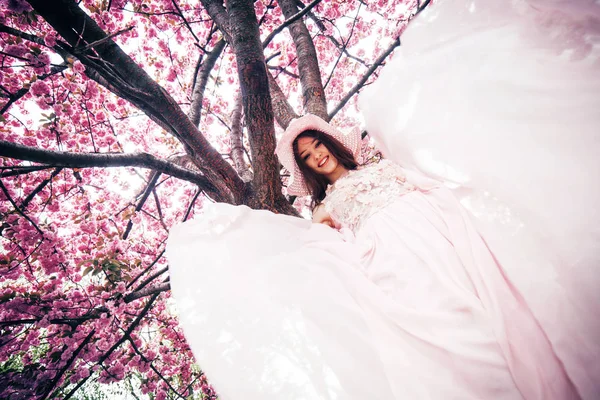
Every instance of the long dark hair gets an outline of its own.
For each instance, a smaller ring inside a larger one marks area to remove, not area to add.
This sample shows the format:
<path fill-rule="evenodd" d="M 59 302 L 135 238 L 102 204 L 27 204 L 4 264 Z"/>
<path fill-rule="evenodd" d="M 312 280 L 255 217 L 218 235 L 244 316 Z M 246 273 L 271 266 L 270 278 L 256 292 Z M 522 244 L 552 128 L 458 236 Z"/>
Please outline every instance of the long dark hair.
<path fill-rule="evenodd" d="M 336 139 L 331 136 L 316 130 L 306 130 L 297 136 L 293 143 L 293 151 L 295 159 L 303 176 L 306 186 L 312 194 L 312 206 L 314 207 L 319 204 L 325 198 L 327 186 L 330 183 L 325 176 L 318 174 L 312 170 L 300 156 L 298 149 L 298 140 L 307 137 L 319 140 L 338 161 L 342 166 L 348 170 L 354 170 L 359 166 L 353 155 L 345 146 Z"/>

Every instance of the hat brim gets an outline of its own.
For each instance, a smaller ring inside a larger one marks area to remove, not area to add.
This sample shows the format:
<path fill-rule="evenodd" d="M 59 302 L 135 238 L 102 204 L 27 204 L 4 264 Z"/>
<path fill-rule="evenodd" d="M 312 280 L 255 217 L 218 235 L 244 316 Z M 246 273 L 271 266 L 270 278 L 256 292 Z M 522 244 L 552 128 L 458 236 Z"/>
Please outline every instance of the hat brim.
<path fill-rule="evenodd" d="M 345 134 L 340 131 L 322 119 L 312 114 L 307 114 L 292 121 L 277 144 L 275 152 L 283 166 L 289 171 L 291 175 L 288 183 L 287 190 L 289 195 L 304 196 L 312 194 L 305 184 L 303 176 L 296 162 L 293 152 L 293 143 L 297 136 L 308 130 L 313 130 L 321 132 L 330 136 L 337 140 L 352 153 L 355 159 L 358 160 L 360 156 L 361 144 L 361 135 L 359 129 L 354 129 L 350 134 Z"/>

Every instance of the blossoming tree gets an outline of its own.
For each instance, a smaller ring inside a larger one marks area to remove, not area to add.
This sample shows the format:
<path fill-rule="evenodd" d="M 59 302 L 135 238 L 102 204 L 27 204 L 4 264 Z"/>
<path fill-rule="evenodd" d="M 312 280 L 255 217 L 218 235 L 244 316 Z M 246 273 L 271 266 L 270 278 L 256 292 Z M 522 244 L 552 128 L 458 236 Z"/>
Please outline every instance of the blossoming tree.
<path fill-rule="evenodd" d="M 343 129 L 359 124 L 354 96 L 371 81 L 399 43 L 398 35 L 410 18 L 428 2 L 387 0 L 369 1 L 315 0 L 307 4 L 299 0 L 199 0 L 0 0 L 0 32 L 0 399 L 71 398 L 89 381 L 104 383 L 136 379 L 138 389 L 157 398 L 212 398 L 217 395 L 195 363 L 169 302 L 168 266 L 164 257 L 164 244 L 171 226 L 201 213 L 203 201 L 220 201 L 297 215 L 304 203 L 285 196 L 286 175 L 274 154 L 276 135 L 301 113 L 310 112 L 334 122 Z"/>

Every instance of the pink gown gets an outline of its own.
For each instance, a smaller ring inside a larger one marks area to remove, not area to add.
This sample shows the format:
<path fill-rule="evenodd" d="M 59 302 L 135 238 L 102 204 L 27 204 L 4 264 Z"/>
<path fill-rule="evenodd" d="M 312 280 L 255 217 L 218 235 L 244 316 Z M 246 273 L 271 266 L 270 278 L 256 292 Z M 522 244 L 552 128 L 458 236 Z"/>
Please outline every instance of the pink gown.
<path fill-rule="evenodd" d="M 173 296 L 187 339 L 197 360 L 223 399 L 600 399 L 600 170 L 600 59 L 600 6 L 595 1 L 440 0 L 412 22 L 402 38 L 403 46 L 375 84 L 360 96 L 367 128 L 387 159 L 351 172 L 329 189 L 324 206 L 343 227 L 342 232 L 306 220 L 222 204 L 209 204 L 200 216 L 173 229 L 167 247 Z"/>

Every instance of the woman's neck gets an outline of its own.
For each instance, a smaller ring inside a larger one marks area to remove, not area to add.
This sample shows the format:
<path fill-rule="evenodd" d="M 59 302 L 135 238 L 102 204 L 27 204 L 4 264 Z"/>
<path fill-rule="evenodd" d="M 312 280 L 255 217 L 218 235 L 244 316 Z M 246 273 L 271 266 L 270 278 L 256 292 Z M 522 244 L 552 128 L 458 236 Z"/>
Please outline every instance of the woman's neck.
<path fill-rule="evenodd" d="M 349 171 L 344 167 L 340 164 L 339 164 L 337 168 L 328 175 L 327 178 L 332 186 L 339 179 L 343 177 L 348 174 Z"/>

